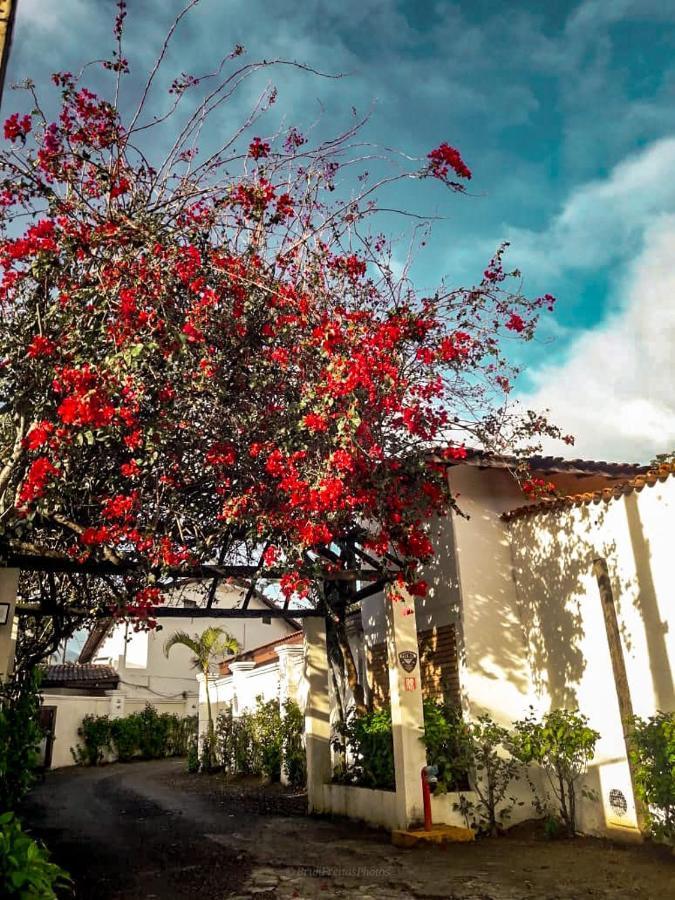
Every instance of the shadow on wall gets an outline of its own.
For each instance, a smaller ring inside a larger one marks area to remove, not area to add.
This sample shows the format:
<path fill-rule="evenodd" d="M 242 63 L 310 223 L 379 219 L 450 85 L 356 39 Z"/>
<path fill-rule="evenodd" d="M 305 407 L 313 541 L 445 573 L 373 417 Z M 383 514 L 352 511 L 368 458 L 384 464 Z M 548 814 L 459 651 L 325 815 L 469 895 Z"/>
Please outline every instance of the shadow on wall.
<path fill-rule="evenodd" d="M 649 542 L 645 536 L 638 505 L 638 495 L 633 493 L 625 497 L 626 513 L 635 566 L 634 604 L 643 621 L 650 669 L 653 683 L 654 695 L 657 709 L 665 711 L 675 711 L 675 693 L 673 685 L 673 674 L 670 664 L 665 636 L 669 625 L 661 619 L 651 568 L 651 554 Z"/>
<path fill-rule="evenodd" d="M 462 607 L 462 626 L 459 631 L 459 653 L 464 666 L 469 662 L 472 673 L 491 681 L 508 681 L 523 695 L 528 694 L 530 683 L 525 657 L 525 643 L 522 623 L 514 601 L 511 557 L 508 551 L 508 536 L 502 523 L 492 510 L 486 512 L 477 507 L 471 510 L 472 527 L 470 542 L 470 559 L 465 548 L 459 550 L 462 555 L 459 579 L 465 597 Z M 481 570 L 476 577 L 475 566 Z M 501 552 L 495 550 L 501 545 Z"/>
<path fill-rule="evenodd" d="M 600 555 L 611 558 L 616 548 L 614 544 L 597 544 L 605 514 L 605 510 L 583 506 L 575 510 L 573 514 L 550 514 L 517 520 L 511 525 L 512 549 L 515 574 L 517 603 L 525 636 L 534 687 L 539 692 L 548 692 L 552 707 L 576 708 L 578 704 L 577 690 L 587 666 L 581 646 L 584 635 L 584 618 L 582 605 L 587 595 L 595 599 L 597 591 L 592 573 L 593 559 Z"/>

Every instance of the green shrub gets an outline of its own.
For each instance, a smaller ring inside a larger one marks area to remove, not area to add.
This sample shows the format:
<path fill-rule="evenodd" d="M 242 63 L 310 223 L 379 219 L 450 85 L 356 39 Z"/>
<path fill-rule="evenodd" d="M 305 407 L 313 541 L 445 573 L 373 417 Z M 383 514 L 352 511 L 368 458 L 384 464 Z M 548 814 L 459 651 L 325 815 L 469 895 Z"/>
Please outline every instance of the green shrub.
<path fill-rule="evenodd" d="M 349 783 L 371 788 L 393 789 L 395 785 L 395 777 L 391 715 L 389 706 L 378 710 L 361 715 L 351 712 L 346 721 L 337 727 L 340 745 L 346 747 L 346 759 L 344 773 L 341 777 Z"/>
<path fill-rule="evenodd" d="M 139 723 L 137 718 L 134 714 L 124 717 L 113 719 L 110 724 L 111 735 L 116 755 L 119 761 L 126 762 L 134 758 L 139 753 Z"/>
<path fill-rule="evenodd" d="M 199 756 L 198 770 L 203 772 L 210 773 L 219 771 L 223 768 L 219 758 L 217 743 L 217 737 L 211 735 L 207 733 L 202 736 L 201 747 L 201 754 Z"/>
<path fill-rule="evenodd" d="M 435 765 L 438 769 L 438 784 L 436 789 L 437 793 L 454 792 L 468 788 L 468 776 L 472 762 L 472 746 L 470 732 L 462 717 L 461 710 L 455 706 L 442 702 L 426 699 L 423 704 L 425 733 L 422 739 L 427 749 L 427 760 L 429 765 Z"/>
<path fill-rule="evenodd" d="M 306 754 L 303 742 L 304 726 L 304 717 L 298 705 L 295 701 L 288 699 L 283 706 L 283 715 L 281 719 L 281 738 L 283 769 L 289 784 L 295 787 L 302 787 L 306 782 Z"/>
<path fill-rule="evenodd" d="M 259 695 L 255 711 L 245 711 L 238 716 L 234 716 L 231 707 L 227 707 L 216 719 L 216 755 L 218 763 L 227 774 L 256 775 L 265 775 L 274 781 L 279 781 L 282 764 L 290 783 L 297 786 L 303 784 L 306 778 L 306 763 L 302 738 L 304 719 L 297 704 L 292 701 L 286 701 L 282 716 L 277 699 L 265 701 Z"/>
<path fill-rule="evenodd" d="M 89 713 L 83 719 L 77 733 L 81 741 L 75 749 L 71 748 L 71 752 L 77 764 L 85 766 L 97 766 L 104 760 L 106 752 L 112 750 L 111 722 L 108 715 L 98 716 Z"/>
<path fill-rule="evenodd" d="M 190 739 L 187 750 L 187 769 L 188 773 L 193 774 L 199 772 L 200 767 L 198 735 L 195 733 Z"/>
<path fill-rule="evenodd" d="M 139 752 L 142 759 L 159 759 L 168 756 L 170 728 L 169 717 L 166 713 L 160 715 L 152 705 L 147 704 L 142 711 L 132 714 L 135 718 L 137 723 Z"/>
<path fill-rule="evenodd" d="M 71 882 L 67 873 L 55 864 L 49 861 L 49 852 L 24 832 L 19 822 L 11 811 L 0 815 L 0 896 L 5 897 L 15 897 L 21 900 L 56 900 L 58 890 L 68 887 Z"/>
<path fill-rule="evenodd" d="M 526 718 L 515 723 L 510 745 L 512 753 L 525 764 L 537 763 L 544 772 L 557 805 L 560 821 L 570 837 L 576 833 L 576 786 L 579 779 L 586 771 L 588 764 L 593 757 L 599 733 L 588 727 L 588 718 L 577 711 L 558 709 L 545 714 L 539 722 L 532 712 Z M 545 806 L 537 797 L 535 792 L 535 803 L 542 813 L 546 811 Z M 594 800 L 594 794 L 584 790 L 581 795 Z"/>
<path fill-rule="evenodd" d="M 262 697 L 258 697 L 256 709 L 253 715 L 253 728 L 255 740 L 258 748 L 257 754 L 262 773 L 273 781 L 279 781 L 281 772 L 282 741 L 281 718 L 278 699 L 263 701 Z"/>
<path fill-rule="evenodd" d="M 36 670 L 18 672 L 10 681 L 0 686 L 0 810 L 12 809 L 32 786 L 38 758 L 38 749 L 42 736 L 38 721 L 40 701 L 39 694 L 40 673 Z"/>
<path fill-rule="evenodd" d="M 637 789 L 647 808 L 647 824 L 650 832 L 655 838 L 671 843 L 675 843 L 675 713 L 660 712 L 646 721 L 636 717 L 634 725 L 635 750 L 632 755 L 636 767 Z"/>
<path fill-rule="evenodd" d="M 470 816 L 474 827 L 495 836 L 510 817 L 516 800 L 511 798 L 505 803 L 508 788 L 514 780 L 518 779 L 521 762 L 507 751 L 511 735 L 507 729 L 497 724 L 487 715 L 481 715 L 467 726 L 470 748 L 471 784 L 478 798 L 476 803 L 467 801 L 465 797 L 461 799 L 459 807 L 465 816 Z"/>
<path fill-rule="evenodd" d="M 172 714 L 169 717 L 168 741 L 167 750 L 167 756 L 186 756 L 193 742 L 193 738 L 196 738 L 198 727 L 198 715 L 182 717 Z"/>
<path fill-rule="evenodd" d="M 104 760 L 106 751 L 112 751 L 120 761 L 126 762 L 138 757 L 144 759 L 159 759 L 171 756 L 187 754 L 191 736 L 197 732 L 197 716 L 183 718 L 167 713 L 160 714 L 148 703 L 143 710 L 123 717 L 111 719 L 107 716 L 85 716 L 78 731 L 81 742 L 72 752 L 76 762 L 82 765 L 98 765 Z"/>

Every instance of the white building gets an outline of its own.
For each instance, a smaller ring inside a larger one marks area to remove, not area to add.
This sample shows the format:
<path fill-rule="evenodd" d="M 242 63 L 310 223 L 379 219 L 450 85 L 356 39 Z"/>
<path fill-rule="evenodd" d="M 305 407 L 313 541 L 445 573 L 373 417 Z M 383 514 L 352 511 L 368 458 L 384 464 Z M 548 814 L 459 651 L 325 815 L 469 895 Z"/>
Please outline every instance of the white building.
<path fill-rule="evenodd" d="M 606 563 L 614 599 L 612 604 L 633 712 L 647 718 L 658 710 L 675 711 L 673 672 L 675 665 L 675 554 L 671 551 L 675 514 L 675 465 L 648 474 L 638 466 L 546 458 L 532 460 L 533 469 L 556 485 L 562 500 L 527 502 L 504 461 L 476 456 L 448 467 L 448 481 L 466 517 L 454 515 L 442 523 L 436 535 L 437 559 L 424 575 L 432 587 L 428 596 L 395 605 L 381 594 L 365 599 L 350 625 L 360 672 L 375 705 L 391 700 L 397 791 L 389 792 L 332 784 L 331 687 L 321 619 L 306 619 L 301 691 L 308 693 L 306 724 L 309 800 L 313 811 L 346 814 L 388 827 L 402 827 L 421 819 L 420 769 L 427 762 L 422 742 L 422 696 L 444 696 L 460 705 L 468 721 L 485 712 L 505 727 L 526 716 L 531 706 L 539 715 L 556 708 L 579 709 L 601 735 L 584 784 L 598 799 L 579 798 L 577 820 L 582 832 L 638 837 L 638 821 L 606 616 L 593 562 L 600 558 Z M 212 679 L 212 698 L 221 703 L 256 695 L 251 680 L 263 680 L 253 660 L 240 659 L 223 677 Z M 536 815 L 528 786 L 521 782 L 508 791 L 525 802 L 514 810 L 513 822 Z M 435 820 L 460 825 L 464 820 L 451 808 L 456 796 L 433 798 Z M 400 653 L 415 660 L 412 669 L 403 669 Z M 271 692 L 272 668 L 267 673 L 266 691 Z"/>
<path fill-rule="evenodd" d="M 50 666 L 49 677 L 43 690 L 43 720 L 52 733 L 46 749 L 53 768 L 74 764 L 70 748 L 77 744 L 77 730 L 84 716 L 89 713 L 119 717 L 141 710 L 149 702 L 161 713 L 166 712 L 184 716 L 198 714 L 198 684 L 190 650 L 179 645 L 172 648 L 168 657 L 164 653 L 165 642 L 174 632 L 183 631 L 196 636 L 209 626 L 221 626 L 237 640 L 241 652 L 297 631 L 299 625 L 290 617 L 278 617 L 242 619 L 211 617 L 163 617 L 157 617 L 161 627 L 148 632 L 135 632 L 131 626 L 109 620 L 103 621 L 92 630 L 83 647 L 76 665 Z M 247 589 L 237 584 L 222 584 L 216 591 L 213 603 L 215 609 L 240 607 Z M 250 597 L 249 608 L 263 611 L 276 606 L 257 591 Z M 179 604 L 190 603 L 191 594 L 186 591 Z"/>

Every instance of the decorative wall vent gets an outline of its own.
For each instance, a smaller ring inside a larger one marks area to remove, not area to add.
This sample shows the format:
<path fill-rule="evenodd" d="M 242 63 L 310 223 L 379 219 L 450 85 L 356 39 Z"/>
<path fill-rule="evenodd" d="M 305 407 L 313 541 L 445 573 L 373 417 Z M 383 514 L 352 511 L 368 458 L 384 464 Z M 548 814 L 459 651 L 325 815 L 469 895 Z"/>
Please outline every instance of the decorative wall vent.
<path fill-rule="evenodd" d="M 625 816 L 628 806 L 626 798 L 622 791 L 618 789 L 611 789 L 609 793 L 609 803 L 614 813 L 619 817 Z"/>

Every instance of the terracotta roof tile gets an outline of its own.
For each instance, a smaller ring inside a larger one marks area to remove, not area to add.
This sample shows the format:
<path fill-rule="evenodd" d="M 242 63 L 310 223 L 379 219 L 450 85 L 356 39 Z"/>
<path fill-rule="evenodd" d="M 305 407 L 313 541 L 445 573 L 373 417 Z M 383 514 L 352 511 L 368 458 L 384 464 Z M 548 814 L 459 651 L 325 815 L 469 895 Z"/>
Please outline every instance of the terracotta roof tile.
<path fill-rule="evenodd" d="M 116 686 L 119 682 L 119 675 L 111 666 L 87 664 L 59 664 L 46 666 L 41 683 L 43 687 L 53 687 L 57 686 L 72 687 L 105 687 Z"/>
<path fill-rule="evenodd" d="M 566 496 L 562 498 L 544 499 L 537 502 L 521 506 L 502 514 L 501 518 L 506 521 L 542 513 L 562 511 L 573 507 L 610 501 L 635 492 L 640 492 L 646 486 L 651 487 L 658 483 L 664 482 L 675 473 L 675 463 L 663 463 L 655 469 L 647 470 L 631 479 L 593 492 L 580 493 Z"/>
<path fill-rule="evenodd" d="M 277 661 L 276 648 L 285 645 L 292 645 L 302 643 L 304 638 L 304 631 L 301 629 L 276 640 L 259 646 L 231 657 L 219 664 L 219 673 L 224 676 L 230 674 L 230 664 L 234 662 L 245 661 L 254 662 L 256 667 L 262 665 Z"/>
<path fill-rule="evenodd" d="M 533 471 L 545 473 L 565 473 L 581 475 L 603 475 L 609 477 L 632 477 L 648 471 L 648 467 L 637 463 L 617 462 L 577 459 L 566 459 L 562 457 L 546 456 L 532 456 L 525 460 Z M 466 459 L 450 460 L 443 461 L 449 466 L 466 465 L 488 468 L 508 468 L 516 466 L 519 461 L 515 456 L 491 454 L 477 449 L 468 449 Z"/>

